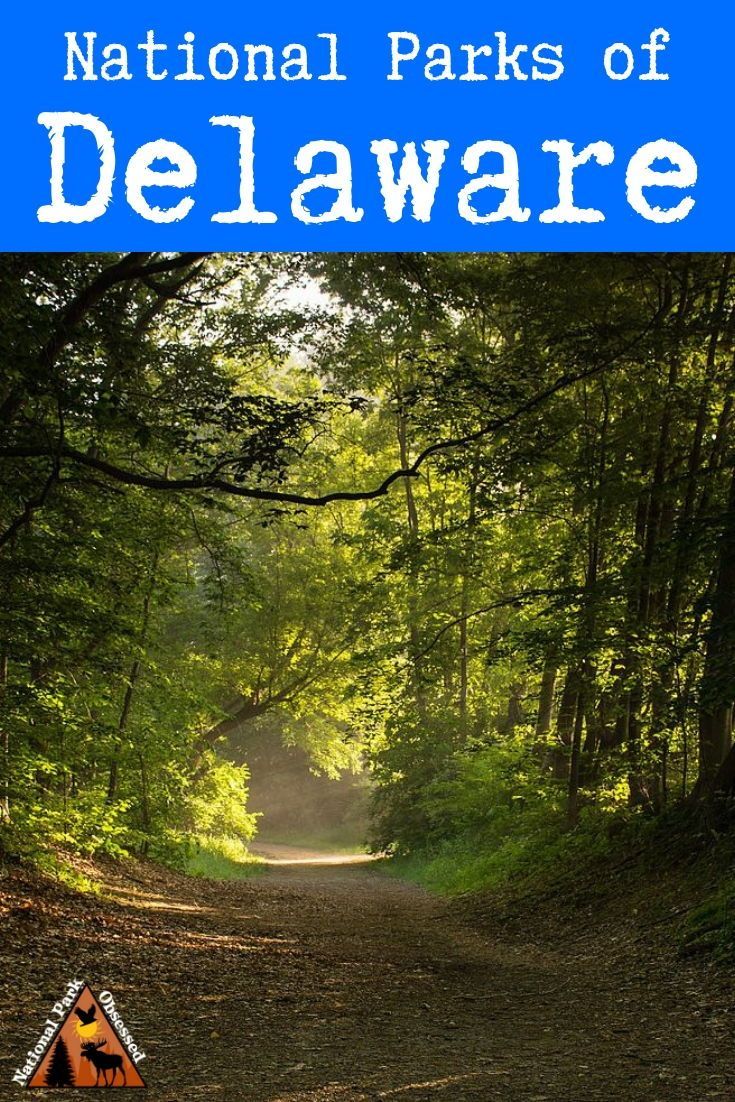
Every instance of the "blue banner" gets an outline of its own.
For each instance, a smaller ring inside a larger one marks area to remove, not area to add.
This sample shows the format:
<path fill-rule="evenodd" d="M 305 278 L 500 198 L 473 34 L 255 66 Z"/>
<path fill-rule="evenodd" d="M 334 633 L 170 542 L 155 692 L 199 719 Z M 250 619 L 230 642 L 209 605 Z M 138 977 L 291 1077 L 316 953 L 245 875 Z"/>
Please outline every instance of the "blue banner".
<path fill-rule="evenodd" d="M 130 0 L 120 5 L 78 2 L 13 5 L 4 17 L 3 110 L 4 151 L 0 176 L 1 246 L 3 250 L 729 250 L 735 248 L 731 123 L 730 56 L 735 16 L 729 4 L 626 0 L 602 7 L 574 2 L 510 4 L 342 3 L 247 5 Z"/>

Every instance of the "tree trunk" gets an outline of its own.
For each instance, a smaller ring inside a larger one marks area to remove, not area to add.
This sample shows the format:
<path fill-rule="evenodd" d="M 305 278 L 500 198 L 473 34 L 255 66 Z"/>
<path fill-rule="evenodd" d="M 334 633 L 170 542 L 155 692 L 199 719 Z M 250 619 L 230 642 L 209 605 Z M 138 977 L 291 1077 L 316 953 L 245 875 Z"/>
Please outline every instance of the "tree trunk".
<path fill-rule="evenodd" d="M 521 682 L 516 682 L 511 685 L 505 720 L 503 725 L 505 733 L 512 734 L 515 728 L 524 722 L 524 715 L 522 705 L 523 694 L 526 686 Z"/>
<path fill-rule="evenodd" d="M 567 779 L 569 774 L 569 749 L 572 744 L 580 688 L 579 683 L 579 671 L 575 666 L 567 670 L 561 697 L 556 726 L 556 744 L 553 749 L 551 761 L 553 775 L 560 780 Z"/>
<path fill-rule="evenodd" d="M 408 575 L 407 622 L 410 646 L 410 682 L 414 698 L 420 713 L 425 710 L 425 696 L 423 691 L 420 653 L 421 649 L 419 598 L 418 556 L 419 544 L 419 520 L 412 479 L 404 478 L 408 540 Z M 402 470 L 410 466 L 410 453 L 407 430 L 407 419 L 403 409 L 399 408 L 397 419 L 397 433 L 399 448 L 399 459 Z"/>
<path fill-rule="evenodd" d="M 136 658 L 132 663 L 128 677 L 117 727 L 117 737 L 118 749 L 128 725 L 136 684 L 139 679 L 142 667 L 141 658 Z M 148 587 L 144 598 L 139 643 L 142 648 L 147 636 L 152 598 L 156 582 L 156 573 L 158 556 L 156 552 L 152 564 Z M 119 768 L 119 756 L 116 752 L 111 761 L 110 766 L 106 801 L 108 805 L 113 803 L 117 795 Z"/>
<path fill-rule="evenodd" d="M 543 749 L 552 726 L 554 698 L 557 672 L 557 664 L 555 658 L 550 652 L 546 658 L 541 680 L 535 734 L 538 747 Z"/>
<path fill-rule="evenodd" d="M 700 685 L 699 740 L 699 785 L 706 791 L 712 792 L 720 767 L 727 756 L 731 747 L 733 701 L 735 697 L 735 469 L 732 476 L 719 553 L 716 585 L 713 598 L 711 620 L 707 636 L 704 668 Z"/>
<path fill-rule="evenodd" d="M 138 756 L 141 784 L 141 821 L 143 829 L 146 834 L 150 833 L 151 823 L 148 775 L 144 756 L 139 748 Z M 143 850 L 144 856 L 147 852 L 147 840 L 143 844 Z"/>
<path fill-rule="evenodd" d="M 136 659 L 133 663 L 129 673 L 120 715 L 117 727 L 117 741 L 121 741 L 127 727 L 131 709 L 135 686 L 140 674 L 141 666 L 140 660 Z M 119 766 L 117 753 L 111 761 L 109 774 L 108 787 L 106 799 L 107 804 L 113 803 L 116 798 L 117 793 Z"/>
<path fill-rule="evenodd" d="M 685 498 L 678 521 L 680 535 L 668 601 L 668 618 L 670 622 L 678 622 L 685 580 L 688 575 L 692 552 L 692 546 L 688 531 L 694 515 L 702 456 L 717 365 L 717 355 L 725 314 L 725 308 L 732 266 L 732 257 L 729 253 L 724 260 L 718 291 L 712 329 L 708 343 L 704 378 L 698 406 L 694 432 L 688 459 Z M 705 508 L 708 494 L 707 483 L 703 491 L 701 506 Z M 715 449 L 720 446 L 721 440 L 715 439 Z M 726 431 L 726 422 L 722 427 Z"/>
<path fill-rule="evenodd" d="M 582 741 L 585 707 L 585 695 L 583 684 L 577 698 L 576 712 L 573 731 L 568 786 L 567 819 L 570 826 L 576 826 L 579 819 L 579 793 Z"/>
<path fill-rule="evenodd" d="M 0 766 L 2 773 L 2 793 L 0 797 L 0 824 L 10 823 L 10 753 L 9 730 L 8 726 L 0 710 L 0 721 L 2 728 L 0 735 L 0 751 L 2 755 Z M 2 703 L 8 680 L 8 655 L 4 652 L 0 657 L 0 704 Z"/>
<path fill-rule="evenodd" d="M 470 484 L 468 490 L 467 544 L 465 551 L 462 576 L 459 633 L 459 696 L 458 703 L 460 717 L 464 724 L 467 715 L 469 672 L 468 639 L 469 635 L 468 628 L 469 596 L 472 567 L 472 546 L 473 532 L 476 522 L 476 484 L 474 480 Z"/>

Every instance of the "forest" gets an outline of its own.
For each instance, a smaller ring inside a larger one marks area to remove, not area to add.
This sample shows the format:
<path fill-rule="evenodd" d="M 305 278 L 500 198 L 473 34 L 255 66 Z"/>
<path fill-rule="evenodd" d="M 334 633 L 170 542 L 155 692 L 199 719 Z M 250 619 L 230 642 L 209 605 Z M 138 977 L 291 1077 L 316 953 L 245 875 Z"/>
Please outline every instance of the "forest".
<path fill-rule="evenodd" d="M 334 777 L 365 767 L 372 782 L 372 850 L 431 862 L 442 884 L 458 890 L 557 856 L 571 846 L 594 851 L 617 833 L 682 815 L 724 831 L 735 780 L 732 717 L 735 689 L 735 275 L 730 255 L 219 254 L 3 255 L 0 400 L 0 815 L 3 852 L 46 862 L 54 852 L 146 856 L 183 868 L 195 847 L 243 855 L 259 824 L 248 804 L 247 740 L 264 728 L 308 754 L 313 770 Z"/>

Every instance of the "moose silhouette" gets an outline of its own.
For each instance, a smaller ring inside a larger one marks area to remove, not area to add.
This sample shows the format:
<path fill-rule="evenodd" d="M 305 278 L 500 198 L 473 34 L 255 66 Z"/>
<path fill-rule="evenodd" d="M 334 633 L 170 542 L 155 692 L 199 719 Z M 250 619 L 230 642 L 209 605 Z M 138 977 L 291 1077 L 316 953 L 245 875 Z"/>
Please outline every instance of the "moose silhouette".
<path fill-rule="evenodd" d="M 99 1086 L 100 1076 L 104 1079 L 104 1087 L 109 1087 L 114 1085 L 117 1072 L 120 1071 L 123 1079 L 123 1086 L 127 1086 L 126 1076 L 122 1056 L 118 1054 L 111 1054 L 100 1051 L 108 1041 L 104 1038 L 96 1043 L 92 1041 L 84 1043 L 81 1047 L 81 1056 L 89 1061 L 97 1071 L 95 1086 Z M 108 1071 L 112 1071 L 112 1077 L 108 1083 Z"/>

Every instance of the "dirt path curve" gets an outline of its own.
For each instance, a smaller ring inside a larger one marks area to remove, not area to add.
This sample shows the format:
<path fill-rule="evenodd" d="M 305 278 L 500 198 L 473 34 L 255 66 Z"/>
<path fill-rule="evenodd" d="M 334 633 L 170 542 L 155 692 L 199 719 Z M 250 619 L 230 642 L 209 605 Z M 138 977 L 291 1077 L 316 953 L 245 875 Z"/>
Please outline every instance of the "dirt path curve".
<path fill-rule="evenodd" d="M 252 880 L 226 883 L 194 882 L 141 866 L 139 879 L 110 872 L 108 890 L 117 902 L 61 900 L 51 892 L 39 915 L 18 899 L 6 917 L 13 940 L 0 946 L 0 971 L 17 995 L 2 1021 L 2 1077 L 7 1084 L 18 1057 L 30 1044 L 68 977 L 80 974 L 97 990 L 112 989 L 125 1022 L 149 1057 L 141 1067 L 155 1102 L 361 1102 L 365 1100 L 463 1102 L 702 1102 L 735 1098 L 725 1039 L 708 1026 L 690 991 L 661 975 L 619 974 L 596 955 L 587 960 L 498 941 L 463 924 L 445 904 L 362 863 L 270 849 L 270 861 L 283 861 Z"/>

